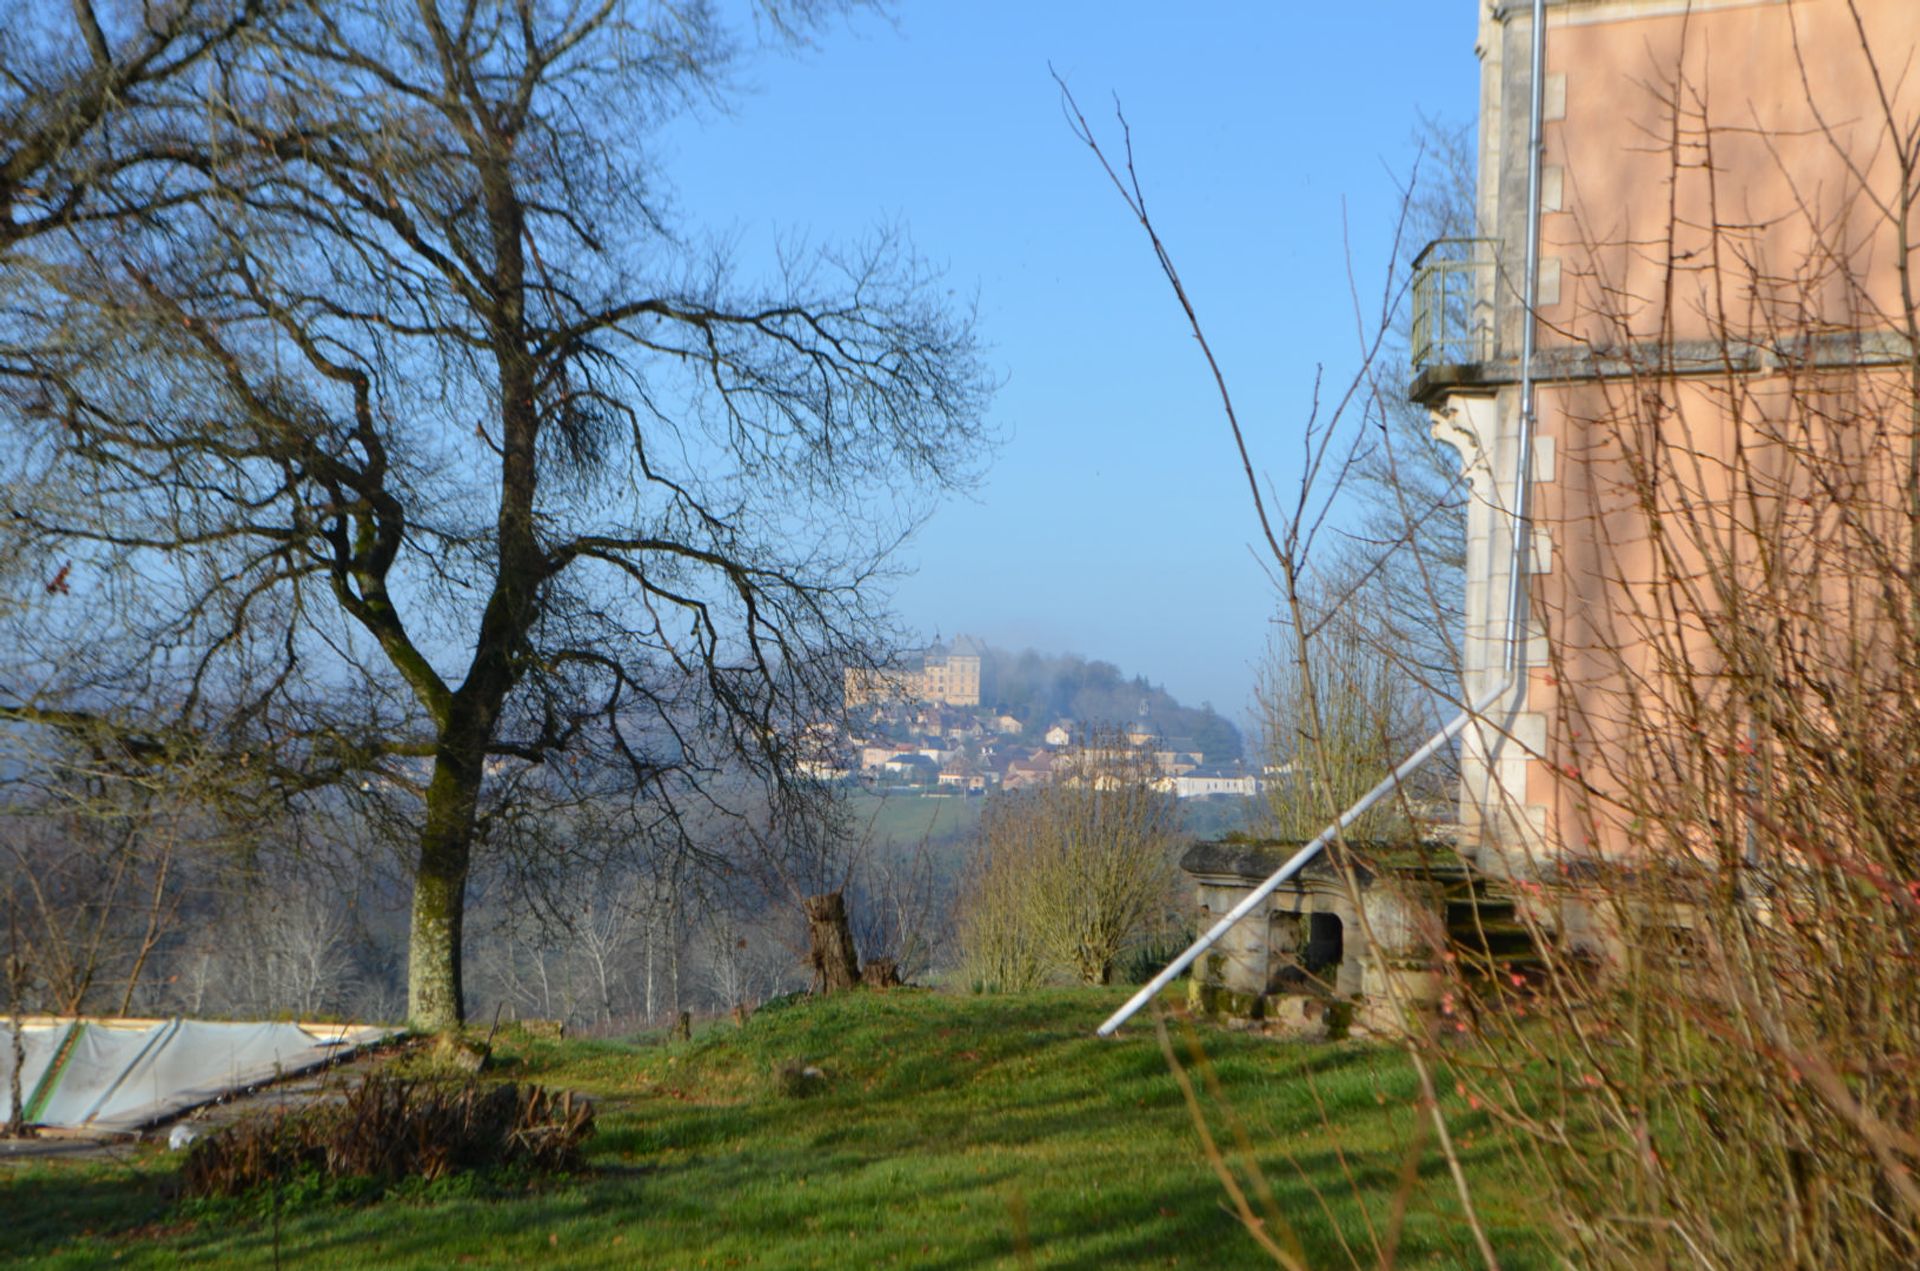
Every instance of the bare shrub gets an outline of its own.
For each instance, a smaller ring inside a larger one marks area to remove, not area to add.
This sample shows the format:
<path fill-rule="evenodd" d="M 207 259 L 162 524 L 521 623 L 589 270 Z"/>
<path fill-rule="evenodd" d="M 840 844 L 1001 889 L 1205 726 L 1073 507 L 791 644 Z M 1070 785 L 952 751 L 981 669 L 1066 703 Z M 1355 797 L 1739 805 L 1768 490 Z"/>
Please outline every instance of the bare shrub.
<path fill-rule="evenodd" d="M 1150 759 L 1117 737 L 1096 738 L 1066 758 L 1065 771 L 1045 787 L 995 796 L 983 815 L 979 848 L 962 891 L 959 925 L 962 976 L 971 983 L 1011 992 L 1059 977 L 1086 984 L 1111 984 L 1123 952 L 1167 923 L 1172 906 L 1175 850 L 1181 831 L 1176 800 L 1163 789 Z"/>
<path fill-rule="evenodd" d="M 1548 806 L 1551 837 L 1511 837 L 1501 847 L 1545 960 L 1543 978 L 1493 977 L 1491 1009 L 1449 1027 L 1474 1073 L 1467 1092 L 1521 1132 L 1522 1153 L 1578 1260 L 1602 1266 L 1906 1266 L 1920 1261 L 1920 1072 L 1912 1058 L 1920 1016 L 1920 324 L 1910 251 L 1920 193 L 1920 104 L 1895 77 L 1911 46 L 1911 11 L 1847 1 L 1816 19 L 1778 10 L 1766 31 L 1801 64 L 1788 111 L 1800 128 L 1758 127 L 1746 101 L 1714 100 L 1701 55 L 1685 45 L 1645 86 L 1666 145 L 1644 161 L 1673 186 L 1643 251 L 1622 252 L 1608 213 L 1584 218 L 1566 249 L 1580 320 L 1559 333 L 1596 371 L 1544 398 L 1543 421 L 1557 430 L 1563 472 L 1542 512 L 1566 551 L 1533 590 L 1551 657 L 1537 670 L 1528 705 L 1548 719 L 1525 798 Z M 1838 67 L 1847 78 L 1829 100 L 1816 85 Z M 1750 210 L 1772 200 L 1792 210 L 1761 221 Z"/>
<path fill-rule="evenodd" d="M 1337 576 L 1309 587 L 1302 607 L 1307 630 L 1296 632 L 1291 615 L 1284 612 L 1257 690 L 1270 775 L 1261 830 L 1276 839 L 1306 842 L 1390 772 L 1396 763 L 1437 727 L 1430 698 L 1404 674 L 1392 648 L 1381 642 L 1374 619 L 1386 620 L 1379 597 L 1365 587 Z M 1399 841 L 1414 836 L 1421 803 L 1429 813 L 1447 791 L 1445 765 L 1404 786 L 1400 796 L 1379 802 L 1347 827 L 1352 840 L 1375 842 Z M 1318 683 L 1313 685 L 1302 661 L 1310 656 Z"/>
<path fill-rule="evenodd" d="M 344 1100 L 282 1115 L 248 1118 L 193 1143 L 181 1174 L 185 1198 L 240 1195 L 304 1175 L 389 1183 L 412 1176 L 430 1181 L 456 1173 L 510 1167 L 549 1173 L 577 1169 L 584 1141 L 594 1133 L 594 1111 L 587 1101 L 532 1085 L 453 1085 L 374 1074 L 348 1091 Z"/>
<path fill-rule="evenodd" d="M 961 886 L 957 909 L 960 979 L 974 988 L 992 992 L 1021 992 L 1038 986 L 1047 981 L 1051 971 L 1044 943 L 1027 910 L 1030 897 L 1024 843 L 1009 834 L 993 835 L 986 824 Z"/>

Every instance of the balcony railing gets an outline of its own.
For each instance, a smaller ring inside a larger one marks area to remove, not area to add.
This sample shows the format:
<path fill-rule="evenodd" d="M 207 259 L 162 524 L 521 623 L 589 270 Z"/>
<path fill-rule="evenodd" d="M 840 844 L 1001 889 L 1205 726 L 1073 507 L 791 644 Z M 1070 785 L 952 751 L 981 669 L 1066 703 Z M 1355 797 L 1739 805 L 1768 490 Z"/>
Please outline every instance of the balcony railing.
<path fill-rule="evenodd" d="M 1495 317 L 1499 264 L 1499 240 L 1484 238 L 1442 238 L 1427 245 L 1413 262 L 1411 351 L 1415 373 L 1433 366 L 1469 364 L 1492 360 L 1498 347 Z"/>

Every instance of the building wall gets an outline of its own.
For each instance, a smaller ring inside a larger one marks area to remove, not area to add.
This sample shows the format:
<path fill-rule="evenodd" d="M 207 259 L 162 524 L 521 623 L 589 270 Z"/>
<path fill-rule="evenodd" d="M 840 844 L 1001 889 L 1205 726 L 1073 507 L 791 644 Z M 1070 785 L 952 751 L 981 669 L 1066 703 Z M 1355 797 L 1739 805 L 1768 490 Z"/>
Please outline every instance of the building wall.
<path fill-rule="evenodd" d="M 1909 537 L 1899 499 L 1915 398 L 1900 356 L 1907 317 L 1899 266 L 1899 177 L 1892 138 L 1920 120 L 1920 78 L 1909 65 L 1920 42 L 1920 7 L 1909 0 L 1856 0 L 1859 30 L 1844 0 L 1566 0 L 1549 6 L 1537 412 L 1525 681 L 1464 738 L 1461 815 L 1485 859 L 1520 868 L 1563 849 L 1632 850 L 1632 787 L 1699 760 L 1692 740 L 1668 735 L 1677 701 L 1696 722 L 1733 694 L 1714 652 L 1727 598 L 1759 586 L 1812 631 L 1869 647 L 1877 637 L 1860 623 L 1855 551 L 1877 540 L 1898 554 Z M 1501 683 L 1519 405 L 1520 285 L 1525 227 L 1530 11 L 1525 3 L 1483 6 L 1480 212 L 1500 243 L 1506 278 L 1490 289 L 1505 367 L 1430 400 L 1437 434 L 1460 449 L 1471 486 L 1464 691 L 1470 701 Z M 1836 506 L 1864 523 L 1833 525 Z"/>
<path fill-rule="evenodd" d="M 977 706 L 980 702 L 981 678 L 981 658 L 970 654 L 953 653 L 941 657 L 928 659 L 924 669 L 923 700 L 955 706 Z"/>
<path fill-rule="evenodd" d="M 848 709 L 878 704 L 922 701 L 922 677 L 919 669 L 887 668 L 846 668 L 843 673 L 843 695 Z"/>
<path fill-rule="evenodd" d="M 891 702 L 934 704 L 971 707 L 979 705 L 981 690 L 981 658 L 973 653 L 923 654 L 916 665 L 903 667 L 847 668 L 843 673 L 843 696 L 848 709 Z"/>

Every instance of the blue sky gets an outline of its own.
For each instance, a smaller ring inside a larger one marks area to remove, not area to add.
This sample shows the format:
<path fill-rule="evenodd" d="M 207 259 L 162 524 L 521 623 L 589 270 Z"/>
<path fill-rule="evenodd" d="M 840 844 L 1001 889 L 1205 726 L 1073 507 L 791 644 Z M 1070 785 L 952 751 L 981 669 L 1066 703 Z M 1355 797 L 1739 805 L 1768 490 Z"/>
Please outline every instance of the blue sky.
<path fill-rule="evenodd" d="M 1377 306 L 1418 114 L 1469 121 L 1477 83 L 1472 0 L 1398 0 L 1368 5 L 977 2 L 904 5 L 892 23 L 869 17 L 826 31 L 811 52 L 758 58 L 732 111 L 677 126 L 664 167 L 689 224 L 736 235 L 749 258 L 785 233 L 831 242 L 898 220 L 963 300 L 974 296 L 1000 389 L 992 419 L 1008 439 L 974 495 L 945 504 L 904 550 L 894 606 L 910 629 L 1102 658 L 1239 719 L 1246 712 L 1274 610 L 1272 589 L 1250 546 L 1258 528 L 1208 373 L 1139 231 L 1063 120 L 1050 62 L 1109 138 L 1115 94 L 1126 110 L 1150 207 L 1222 360 L 1259 464 L 1275 486 L 1290 494 L 1317 364 L 1334 383 L 1353 373 L 1361 344 L 1348 267 L 1369 313 Z"/>

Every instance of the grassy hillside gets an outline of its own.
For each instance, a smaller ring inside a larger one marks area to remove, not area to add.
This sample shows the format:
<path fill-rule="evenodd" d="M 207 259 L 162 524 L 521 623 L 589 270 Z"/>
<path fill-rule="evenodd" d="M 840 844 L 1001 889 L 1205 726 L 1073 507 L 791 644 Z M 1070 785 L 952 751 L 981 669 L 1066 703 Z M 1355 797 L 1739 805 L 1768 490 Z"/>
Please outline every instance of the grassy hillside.
<path fill-rule="evenodd" d="M 271 1219 L 215 1214 L 184 1222 L 164 1198 L 174 1161 L 151 1152 L 126 1165 L 46 1167 L 0 1176 L 7 1253 L 40 1265 L 84 1267 L 107 1261 L 243 1266 L 282 1265 L 447 1267 L 521 1265 L 691 1267 L 1271 1266 L 1226 1210 L 1183 1099 L 1148 1027 L 1112 1043 L 1093 1040 L 1090 1030 L 1119 995 L 1091 990 L 976 999 L 902 990 L 768 1008 L 740 1029 L 724 1023 L 680 1045 L 518 1041 L 506 1046 L 503 1075 L 586 1091 L 599 1099 L 601 1127 L 588 1176 L 524 1188 L 445 1186 L 359 1208 L 308 1204 Z M 1246 1124 L 1281 1211 L 1313 1266 L 1374 1262 L 1367 1229 L 1384 1232 L 1414 1136 L 1413 1077 L 1397 1053 L 1358 1045 L 1292 1047 L 1209 1030 L 1197 1035 L 1229 1105 Z M 1415 1160 L 1398 1260 L 1404 1266 L 1468 1266 L 1476 1261 L 1440 1162 L 1430 1152 Z M 1544 1259 L 1507 1190 L 1483 1181 L 1481 1201 L 1509 1267 Z M 1484 1125 L 1465 1115 L 1454 1121 L 1483 1177 L 1498 1179 Z M 789 1062 L 816 1065 L 827 1074 L 807 1098 L 784 1092 L 778 1069 Z M 1224 1143 L 1233 1137 L 1214 1107 L 1214 1125 Z"/>
<path fill-rule="evenodd" d="M 987 800 L 980 797 L 920 797 L 902 794 L 883 796 L 862 793 L 850 797 L 851 821 L 857 836 L 871 835 L 873 843 L 907 849 L 925 841 L 942 856 L 955 855 L 970 846 Z M 1184 832 L 1195 839 L 1210 839 L 1249 829 L 1261 809 L 1250 799 L 1188 799 L 1180 802 Z"/>
<path fill-rule="evenodd" d="M 954 796 L 926 798 L 903 794 L 884 796 L 861 793 L 850 797 L 850 821 L 856 837 L 871 835 L 873 843 L 909 848 L 925 840 L 934 847 L 951 847 L 970 839 L 978 827 L 984 799 Z"/>

